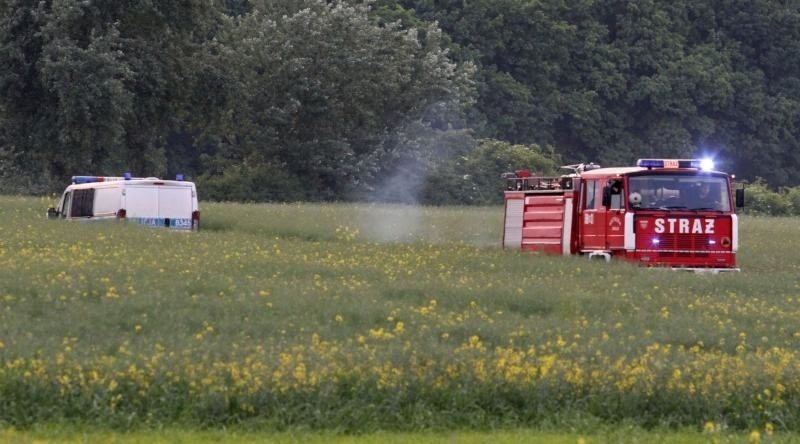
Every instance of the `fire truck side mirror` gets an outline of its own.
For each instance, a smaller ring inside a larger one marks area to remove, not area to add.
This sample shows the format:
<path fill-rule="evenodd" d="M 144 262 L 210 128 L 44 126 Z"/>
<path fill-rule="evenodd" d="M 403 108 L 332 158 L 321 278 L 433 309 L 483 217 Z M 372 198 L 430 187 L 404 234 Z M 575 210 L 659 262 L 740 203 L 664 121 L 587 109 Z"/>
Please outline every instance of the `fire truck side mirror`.
<path fill-rule="evenodd" d="M 602 201 L 602 205 L 606 207 L 610 207 L 611 203 L 611 185 L 607 185 L 603 188 Z"/>
<path fill-rule="evenodd" d="M 745 195 L 745 191 L 743 188 L 739 188 L 735 190 L 735 204 L 737 208 L 742 208 L 744 207 Z"/>

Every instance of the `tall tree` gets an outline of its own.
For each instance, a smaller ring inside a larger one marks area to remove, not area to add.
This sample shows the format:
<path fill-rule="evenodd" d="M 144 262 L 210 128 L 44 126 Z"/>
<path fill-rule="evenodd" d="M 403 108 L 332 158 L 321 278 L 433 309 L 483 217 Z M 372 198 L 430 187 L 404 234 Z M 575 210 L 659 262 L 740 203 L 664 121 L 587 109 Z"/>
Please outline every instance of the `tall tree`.
<path fill-rule="evenodd" d="M 777 0 L 680 0 L 669 2 L 650 0 L 522 0 L 434 2 L 429 0 L 378 0 L 385 10 L 413 10 L 423 19 L 438 22 L 451 38 L 456 56 L 474 60 L 479 64 L 477 114 L 483 117 L 472 122 L 482 135 L 522 143 L 554 144 L 567 161 L 594 160 L 616 164 L 630 162 L 642 155 L 683 156 L 712 152 L 726 162 L 725 167 L 749 177 L 764 176 L 774 185 L 800 183 L 793 171 L 800 163 L 797 135 L 800 62 L 800 11 L 795 5 Z"/>
<path fill-rule="evenodd" d="M 207 140 L 219 147 L 213 163 L 218 175 L 233 167 L 241 174 L 265 169 L 303 180 L 311 198 L 340 198 L 360 185 L 375 180 L 376 174 L 404 156 L 427 156 L 428 145 L 402 143 L 403 129 L 417 122 L 424 122 L 423 128 L 446 130 L 454 123 L 468 86 L 468 73 L 449 60 L 441 42 L 441 30 L 428 24 L 423 34 L 414 29 L 405 30 L 394 24 L 381 24 L 371 18 L 368 5 L 316 0 L 252 2 L 253 13 L 230 21 L 207 51 L 207 72 L 201 77 L 225 79 L 220 95 L 226 98 L 217 123 L 207 127 Z M 274 184 L 266 198 L 280 198 L 280 184 Z M 426 151 L 411 154 L 411 145 Z"/>
<path fill-rule="evenodd" d="M 167 168 L 166 136 L 173 128 L 177 128 L 185 114 L 185 105 L 192 81 L 192 62 L 199 43 L 214 25 L 219 9 L 218 5 L 200 0 L 184 0 L 173 2 L 85 2 L 74 0 L 10 0 L 0 19 L 0 54 L 10 62 L 0 67 L 0 100 L 3 110 L 2 133 L 17 162 L 33 175 L 62 183 L 68 175 L 83 172 L 114 174 L 126 170 L 144 174 L 164 174 Z"/>

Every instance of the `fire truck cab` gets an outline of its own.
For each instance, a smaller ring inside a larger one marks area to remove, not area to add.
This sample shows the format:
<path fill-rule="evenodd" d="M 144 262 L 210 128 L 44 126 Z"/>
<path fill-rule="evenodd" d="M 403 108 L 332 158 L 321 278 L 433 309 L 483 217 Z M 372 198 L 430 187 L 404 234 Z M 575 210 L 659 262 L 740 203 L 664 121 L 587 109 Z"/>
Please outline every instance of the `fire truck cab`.
<path fill-rule="evenodd" d="M 744 193 L 741 188 L 734 193 L 730 175 L 713 170 L 713 166 L 701 159 L 640 159 L 634 167 L 602 168 L 595 164 L 566 166 L 574 172 L 558 177 L 536 177 L 523 170 L 506 174 L 504 248 L 540 251 L 567 255 L 578 254 L 607 259 L 621 258 L 644 265 L 703 271 L 736 271 L 736 253 L 738 249 L 738 218 L 734 209 L 743 205 Z"/>

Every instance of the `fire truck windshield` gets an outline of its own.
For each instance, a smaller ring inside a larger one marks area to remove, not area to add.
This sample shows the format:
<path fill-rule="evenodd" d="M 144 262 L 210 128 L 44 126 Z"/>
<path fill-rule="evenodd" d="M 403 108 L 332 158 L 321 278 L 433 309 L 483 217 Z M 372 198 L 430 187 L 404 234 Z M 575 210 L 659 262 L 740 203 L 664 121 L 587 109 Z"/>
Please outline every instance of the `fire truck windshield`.
<path fill-rule="evenodd" d="M 628 201 L 630 209 L 651 209 L 711 211 L 727 212 L 731 210 L 730 205 L 730 191 L 725 177 L 712 175 L 705 173 L 673 173 L 669 174 L 654 172 L 649 174 L 630 176 L 628 180 Z"/>

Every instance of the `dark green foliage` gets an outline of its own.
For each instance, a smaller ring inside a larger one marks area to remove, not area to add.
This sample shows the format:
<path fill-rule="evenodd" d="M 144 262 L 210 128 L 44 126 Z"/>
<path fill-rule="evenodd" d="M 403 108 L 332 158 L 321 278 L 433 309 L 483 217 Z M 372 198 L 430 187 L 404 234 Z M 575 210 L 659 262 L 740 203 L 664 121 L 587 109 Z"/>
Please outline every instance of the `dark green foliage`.
<path fill-rule="evenodd" d="M 516 145 L 501 141 L 488 139 L 481 141 L 478 145 L 463 156 L 459 156 L 437 169 L 436 173 L 427 178 L 423 193 L 425 203 L 440 204 L 451 202 L 461 202 L 473 204 L 496 204 L 502 202 L 503 183 L 501 179 L 501 174 L 514 171 L 524 167 L 539 175 L 559 175 L 560 160 L 552 149 L 543 149 L 537 146 Z"/>
<path fill-rule="evenodd" d="M 782 188 L 777 191 L 771 190 L 763 179 L 759 178 L 753 183 L 745 186 L 745 205 L 743 212 L 747 214 L 780 216 L 795 215 L 800 215 L 800 187 L 786 188 Z"/>
<path fill-rule="evenodd" d="M 518 169 L 520 165 L 530 169 L 536 175 L 555 175 L 560 174 L 558 170 L 561 161 L 552 149 L 543 149 L 537 146 L 512 145 L 501 141 L 488 140 L 483 142 L 480 147 L 469 154 L 464 163 L 464 167 L 474 194 L 473 201 L 484 204 L 497 203 L 501 202 L 502 194 L 496 185 L 501 174 Z"/>
<path fill-rule="evenodd" d="M 530 146 L 551 146 L 566 163 L 593 161 L 606 165 L 628 165 L 643 156 L 676 157 L 715 155 L 721 168 L 749 181 L 762 176 L 773 188 L 799 185 L 800 150 L 800 11 L 795 5 L 775 0 L 586 1 L 582 0 L 477 0 L 450 2 L 423 0 L 326 1 L 320 0 L 201 0 L 109 2 L 6 0 L 0 9 L 0 190 L 33 193 L 58 190 L 71 174 L 133 174 L 203 177 L 217 199 L 299 199 L 332 200 L 373 198 L 407 202 L 488 202 L 487 194 L 469 195 L 451 179 L 466 175 L 460 162 L 483 138 Z M 401 177 L 408 179 L 389 193 L 379 192 Z M 259 171 L 276 171 L 276 179 L 265 180 Z"/>
<path fill-rule="evenodd" d="M 205 175 L 197 178 L 197 185 L 203 192 L 202 198 L 207 200 L 252 202 L 265 201 L 297 201 L 314 198 L 307 193 L 308 187 L 296 176 L 291 176 L 284 170 L 267 164 L 251 168 L 237 167 L 228 167 L 221 175 Z"/>
<path fill-rule="evenodd" d="M 192 82 L 191 61 L 197 49 L 195 38 L 213 25 L 214 8 L 207 2 L 188 0 L 173 2 L 117 2 L 95 3 L 72 1 L 44 1 L 10 0 L 0 19 L 0 53 L 6 62 L 0 69 L 1 140 L 5 152 L 13 154 L 13 161 L 3 165 L 3 170 L 13 169 L 27 177 L 5 177 L 5 182 L 33 180 L 43 190 L 59 188 L 71 174 L 91 173 L 117 175 L 125 171 L 157 176 L 166 173 L 166 138 L 181 122 Z"/>
<path fill-rule="evenodd" d="M 770 0 L 752 2 L 683 0 L 672 2 L 612 0 L 599 2 L 585 1 L 476 0 L 467 2 L 432 2 L 428 0 L 384 0 L 382 4 L 396 4 L 415 11 L 423 19 L 436 20 L 451 37 L 456 53 L 479 62 L 478 128 L 484 128 L 481 135 L 521 143 L 553 144 L 568 162 L 593 160 L 605 164 L 629 164 L 641 156 L 693 156 L 703 153 L 713 154 L 725 162 L 725 168 L 747 178 L 766 177 L 773 186 L 800 184 L 794 171 L 800 163 L 800 147 L 795 130 L 800 117 L 800 11 L 793 5 Z"/>
<path fill-rule="evenodd" d="M 318 200 L 342 198 L 366 184 L 383 182 L 380 174 L 410 160 L 431 157 L 430 143 L 420 143 L 419 137 L 435 136 L 431 130 L 448 131 L 466 92 L 466 74 L 448 59 L 440 44 L 441 34 L 433 25 L 426 25 L 424 39 L 414 30 L 404 30 L 392 24 L 378 27 L 369 16 L 367 7 L 310 0 L 303 2 L 254 2 L 254 12 L 237 21 L 228 21 L 214 41 L 207 48 L 208 72 L 218 73 L 225 79 L 219 91 L 223 95 L 212 131 L 205 131 L 216 147 L 215 161 L 224 173 L 230 168 L 266 166 L 280 171 L 306 187 L 305 197 Z M 277 200 L 289 200 L 293 197 L 276 189 L 273 195 Z M 406 140 L 409 126 L 414 126 L 413 143 Z M 279 16 L 273 13 L 276 8 L 285 14 Z"/>

